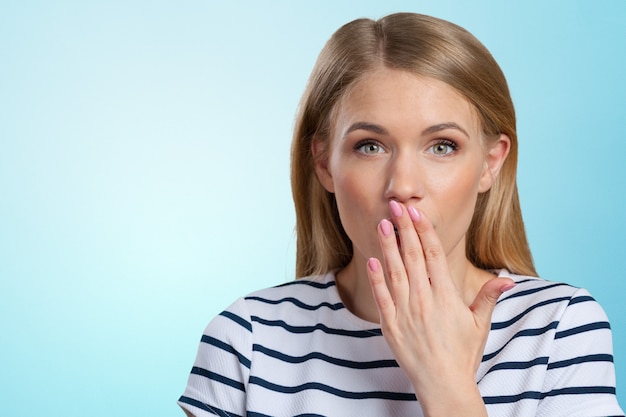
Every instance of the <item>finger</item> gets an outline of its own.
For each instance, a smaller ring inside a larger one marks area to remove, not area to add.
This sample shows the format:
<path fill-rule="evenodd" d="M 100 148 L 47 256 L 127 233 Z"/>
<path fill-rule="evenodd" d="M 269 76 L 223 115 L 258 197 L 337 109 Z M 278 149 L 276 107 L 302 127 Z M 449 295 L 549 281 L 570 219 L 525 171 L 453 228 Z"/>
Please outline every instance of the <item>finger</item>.
<path fill-rule="evenodd" d="M 408 292 L 409 286 L 405 267 L 398 249 L 398 247 L 392 223 L 388 219 L 384 219 L 379 223 L 378 232 L 379 240 L 383 254 L 383 258 L 385 264 L 390 291 L 396 305 L 406 305 L 408 302 Z"/>
<path fill-rule="evenodd" d="M 421 211 L 413 207 L 409 207 L 408 211 L 420 240 L 425 259 L 426 268 L 432 287 L 439 287 L 443 288 L 456 289 L 453 282 L 450 277 L 446 253 L 436 232 L 432 224 Z"/>
<path fill-rule="evenodd" d="M 390 210 L 397 228 L 400 242 L 400 251 L 412 291 L 418 292 L 429 287 L 428 277 L 422 245 L 412 220 L 409 215 L 408 207 L 393 200 L 390 203 Z"/>
<path fill-rule="evenodd" d="M 476 323 L 480 325 L 484 329 L 488 329 L 490 326 L 492 313 L 497 302 L 501 294 L 513 288 L 516 284 L 511 279 L 505 278 L 494 278 L 485 283 L 470 306 L 470 310 L 474 313 Z"/>
<path fill-rule="evenodd" d="M 381 264 L 376 258 L 370 258 L 367 263 L 367 273 L 372 291 L 378 310 L 381 322 L 387 322 L 394 318 L 396 314 L 396 309 L 395 304 L 387 286 Z"/>

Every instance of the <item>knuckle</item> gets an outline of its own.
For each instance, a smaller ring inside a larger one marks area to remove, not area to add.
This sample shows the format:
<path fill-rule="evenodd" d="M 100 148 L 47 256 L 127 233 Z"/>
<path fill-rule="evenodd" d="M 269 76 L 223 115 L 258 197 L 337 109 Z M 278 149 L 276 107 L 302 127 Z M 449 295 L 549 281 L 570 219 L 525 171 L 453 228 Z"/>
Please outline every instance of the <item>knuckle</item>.
<path fill-rule="evenodd" d="M 398 269 L 391 269 L 388 274 L 389 280 L 392 283 L 397 283 L 401 282 L 405 280 L 403 271 L 402 271 Z"/>
<path fill-rule="evenodd" d="M 495 305 L 497 302 L 499 298 L 500 294 L 488 293 L 487 293 L 485 297 L 486 301 L 491 305 Z"/>
<path fill-rule="evenodd" d="M 383 298 L 379 298 L 377 299 L 379 307 L 384 311 L 388 310 L 389 309 L 395 307 L 395 305 L 393 301 L 390 297 L 385 297 Z"/>
<path fill-rule="evenodd" d="M 438 245 L 428 245 L 428 246 L 424 248 L 424 252 L 427 258 L 434 260 L 445 258 L 445 254 L 442 247 Z"/>
<path fill-rule="evenodd" d="M 421 260 L 423 256 L 423 252 L 421 248 L 413 247 L 411 248 L 407 248 L 403 250 L 403 255 L 404 259 L 408 262 L 415 262 Z"/>

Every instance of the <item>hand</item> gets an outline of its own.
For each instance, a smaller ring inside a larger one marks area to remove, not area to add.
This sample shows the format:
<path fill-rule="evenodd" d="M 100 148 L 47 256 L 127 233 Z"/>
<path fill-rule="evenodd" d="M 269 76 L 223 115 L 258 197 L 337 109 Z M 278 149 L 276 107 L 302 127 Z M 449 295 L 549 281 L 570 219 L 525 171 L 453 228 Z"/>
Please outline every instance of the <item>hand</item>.
<path fill-rule="evenodd" d="M 449 270 L 446 254 L 432 225 L 426 217 L 416 209 L 391 200 L 390 207 L 398 232 L 400 243 L 399 247 L 390 221 L 382 220 L 378 229 L 387 274 L 387 282 L 380 261 L 372 257 L 368 262 L 368 275 L 379 313 L 383 334 L 399 364 L 413 383 L 418 400 L 427 415 L 487 415 L 476 384 L 475 376 L 482 357 L 490 327 L 492 311 L 500 294 L 514 286 L 510 279 L 494 278 L 483 286 L 470 306 L 466 305 L 457 290 Z"/>

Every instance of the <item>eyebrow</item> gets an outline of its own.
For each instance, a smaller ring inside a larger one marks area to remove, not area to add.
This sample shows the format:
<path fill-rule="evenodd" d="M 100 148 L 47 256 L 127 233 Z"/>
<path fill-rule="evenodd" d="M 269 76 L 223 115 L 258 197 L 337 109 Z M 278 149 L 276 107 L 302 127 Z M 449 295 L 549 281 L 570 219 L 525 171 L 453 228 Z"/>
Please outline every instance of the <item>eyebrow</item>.
<path fill-rule="evenodd" d="M 349 127 L 345 133 L 344 136 L 356 130 L 364 130 L 369 131 L 373 133 L 384 135 L 389 135 L 388 131 L 386 129 L 379 125 L 374 124 L 365 122 L 356 122 Z"/>
<path fill-rule="evenodd" d="M 345 133 L 344 136 L 356 130 L 364 130 L 369 131 L 373 133 L 384 135 L 389 135 L 389 132 L 383 127 L 379 125 L 366 122 L 356 122 L 349 127 Z M 461 126 L 454 122 L 444 122 L 429 127 L 423 130 L 422 133 L 423 136 L 439 132 L 444 130 L 451 129 L 457 130 L 463 133 L 469 138 L 470 136 L 465 129 L 464 130 Z"/>
<path fill-rule="evenodd" d="M 431 126 L 422 131 L 422 135 L 426 135 L 436 133 L 443 130 L 450 129 L 458 130 L 464 134 L 469 138 L 470 136 L 465 129 L 464 129 L 455 122 L 446 122 L 435 125 Z"/>

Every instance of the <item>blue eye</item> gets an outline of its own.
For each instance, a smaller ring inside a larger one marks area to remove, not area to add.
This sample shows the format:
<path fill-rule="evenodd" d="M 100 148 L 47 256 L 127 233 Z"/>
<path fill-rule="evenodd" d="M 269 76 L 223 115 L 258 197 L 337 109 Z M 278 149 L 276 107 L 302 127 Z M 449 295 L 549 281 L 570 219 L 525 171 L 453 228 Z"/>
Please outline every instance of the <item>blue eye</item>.
<path fill-rule="evenodd" d="M 445 156 L 450 154 L 458 149 L 458 146 L 453 142 L 448 140 L 444 140 L 440 142 L 433 145 L 430 149 L 433 154 L 441 156 Z"/>
<path fill-rule="evenodd" d="M 364 142 L 360 142 L 355 146 L 355 150 L 367 155 L 372 155 L 376 154 L 381 153 L 384 151 L 382 147 L 382 146 L 375 142 L 370 141 L 366 141 Z"/>

